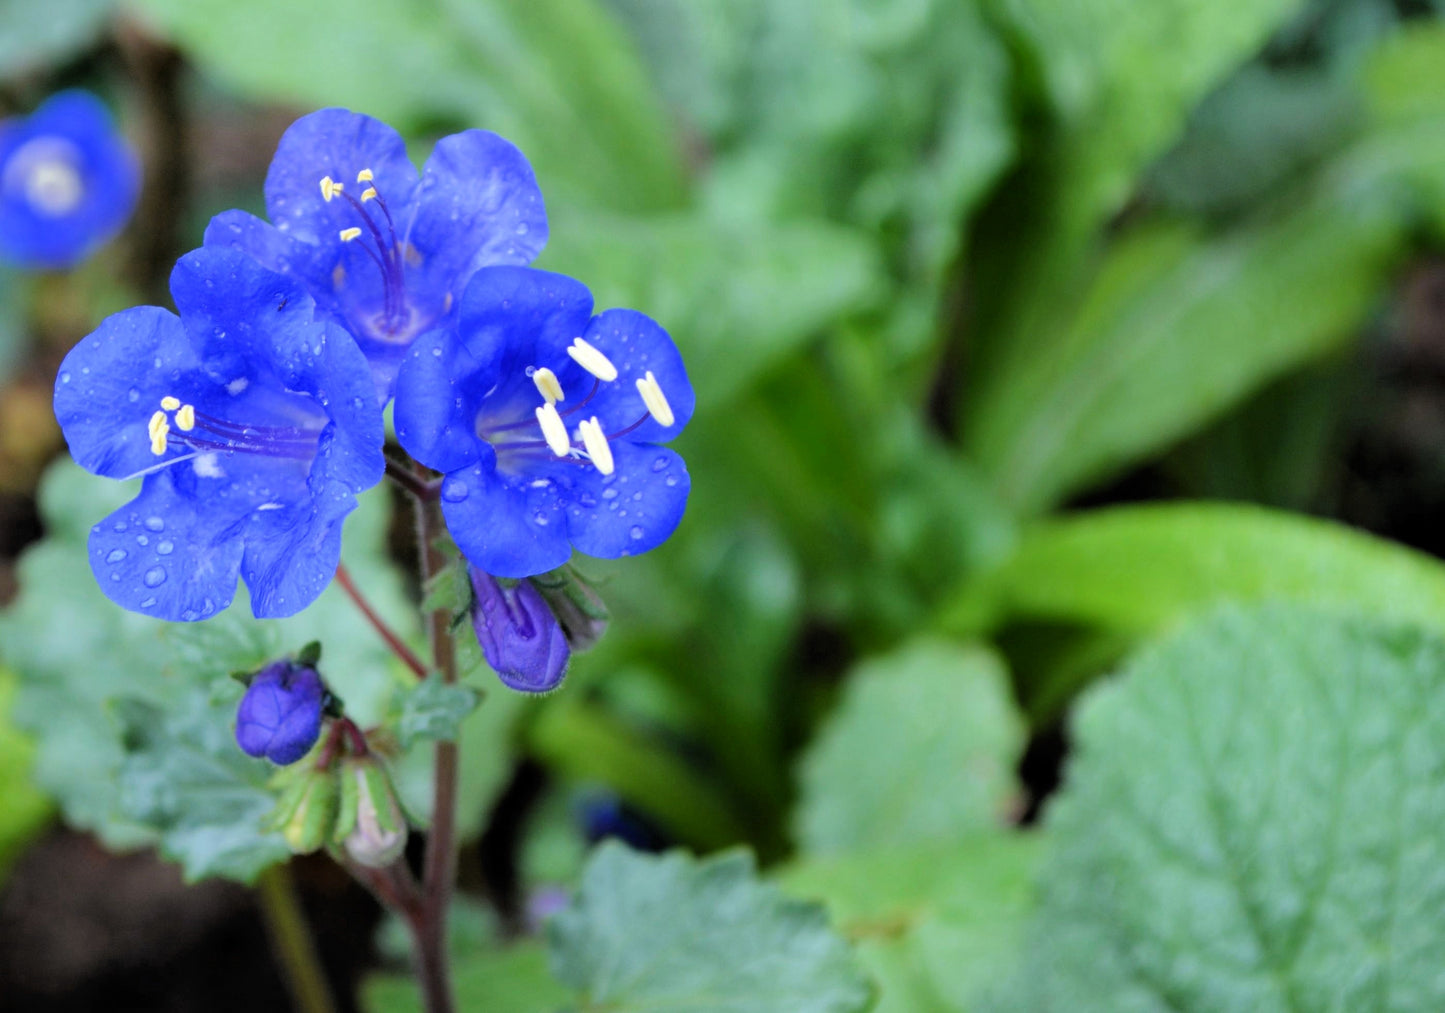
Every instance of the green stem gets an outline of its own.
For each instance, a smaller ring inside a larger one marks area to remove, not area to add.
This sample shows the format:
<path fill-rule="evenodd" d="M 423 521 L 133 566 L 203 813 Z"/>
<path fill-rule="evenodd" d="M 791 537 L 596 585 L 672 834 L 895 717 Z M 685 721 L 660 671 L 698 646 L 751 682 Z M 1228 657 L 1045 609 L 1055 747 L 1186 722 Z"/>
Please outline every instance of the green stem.
<path fill-rule="evenodd" d="M 301 1013 L 334 1013 L 335 1006 L 298 898 L 289 865 L 280 863 L 264 871 L 258 879 L 257 889 L 260 906 L 273 949 L 295 1007 Z"/>

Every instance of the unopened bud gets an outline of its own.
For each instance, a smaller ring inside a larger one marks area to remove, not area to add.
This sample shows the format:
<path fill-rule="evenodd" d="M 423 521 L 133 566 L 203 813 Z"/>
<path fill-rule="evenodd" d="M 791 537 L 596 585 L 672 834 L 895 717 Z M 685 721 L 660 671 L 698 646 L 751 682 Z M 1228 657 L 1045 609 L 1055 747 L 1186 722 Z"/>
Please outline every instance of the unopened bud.
<path fill-rule="evenodd" d="M 396 861 L 404 850 L 408 834 L 407 825 L 389 778 L 381 763 L 370 756 L 344 760 L 341 771 L 341 801 L 332 839 L 339 840 L 352 859 L 364 866 L 383 867 Z"/>
<path fill-rule="evenodd" d="M 297 854 L 313 853 L 326 843 L 336 822 L 340 792 L 340 787 L 335 770 L 312 768 L 297 772 L 288 784 L 268 822 L 270 827 L 280 831 L 291 851 Z"/>
<path fill-rule="evenodd" d="M 543 596 L 566 636 L 571 650 L 575 652 L 586 651 L 596 644 L 606 630 L 610 617 L 605 605 L 595 591 L 568 566 L 563 567 L 529 578 Z"/>
<path fill-rule="evenodd" d="M 288 659 L 271 663 L 253 676 L 238 708 L 235 733 L 238 745 L 249 755 L 267 758 L 280 765 L 291 764 L 309 752 L 319 737 L 326 694 L 321 678 L 313 667 L 296 663 Z"/>
<path fill-rule="evenodd" d="M 529 580 L 500 580 L 474 567 L 468 567 L 474 596 L 471 614 L 476 635 L 488 663 L 508 687 L 519 691 L 536 693 L 550 691 L 562 682 L 570 657 L 570 649 L 566 635 L 541 593 Z"/>

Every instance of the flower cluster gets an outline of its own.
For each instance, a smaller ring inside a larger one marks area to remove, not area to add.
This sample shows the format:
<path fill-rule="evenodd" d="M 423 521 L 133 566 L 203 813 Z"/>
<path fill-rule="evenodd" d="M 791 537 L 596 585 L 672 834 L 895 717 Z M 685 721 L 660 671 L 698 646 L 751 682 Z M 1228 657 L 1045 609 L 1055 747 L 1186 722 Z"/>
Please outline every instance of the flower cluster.
<path fill-rule="evenodd" d="M 72 266 L 118 232 L 130 216 L 139 193 L 140 177 L 138 161 L 115 131 L 107 110 L 96 98 L 82 91 L 67 91 L 54 96 L 28 117 L 0 121 L 0 258 L 21 267 L 58 269 Z"/>
<path fill-rule="evenodd" d="M 385 473 L 383 411 L 393 397 L 397 439 L 432 478 L 411 477 L 437 496 L 452 537 L 472 568 L 475 627 L 489 658 L 510 686 L 531 691 L 551 689 L 566 668 L 571 628 L 593 638 L 595 621 L 559 623 L 550 603 L 527 579 L 558 570 L 574 550 L 609 559 L 647 551 L 668 538 L 681 519 L 691 483 L 680 456 L 663 446 L 688 423 L 695 399 L 677 348 L 659 324 L 630 309 L 594 313 L 591 295 L 579 281 L 527 267 L 548 238 L 547 220 L 535 178 L 522 153 L 495 134 L 473 129 L 442 139 L 419 174 L 394 130 L 367 116 L 332 108 L 301 118 L 283 137 L 265 183 L 269 223 L 240 211 L 224 212 L 209 224 L 202 247 L 180 259 L 170 283 L 179 315 L 150 306 L 112 315 L 67 356 L 55 384 L 55 410 L 75 459 L 95 473 L 119 479 L 144 478 L 137 498 L 92 529 L 89 555 L 100 586 L 119 605 L 167 620 L 201 620 L 227 607 L 243 579 L 257 616 L 287 616 L 305 607 L 328 585 L 338 564 L 342 524 L 361 494 Z"/>

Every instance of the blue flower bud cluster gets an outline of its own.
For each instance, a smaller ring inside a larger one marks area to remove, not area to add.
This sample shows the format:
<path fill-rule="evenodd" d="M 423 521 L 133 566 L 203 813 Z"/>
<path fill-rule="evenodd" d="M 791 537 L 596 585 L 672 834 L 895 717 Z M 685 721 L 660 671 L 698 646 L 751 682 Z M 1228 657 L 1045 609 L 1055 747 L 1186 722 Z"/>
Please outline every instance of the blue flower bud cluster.
<path fill-rule="evenodd" d="M 238 210 L 214 217 L 199 248 L 180 258 L 170 280 L 176 311 L 142 306 L 113 314 L 66 356 L 55 383 L 55 411 L 75 460 L 97 475 L 142 481 L 136 498 L 95 525 L 89 537 L 90 564 L 103 591 L 122 607 L 170 621 L 201 621 L 228 607 L 243 580 L 257 617 L 289 617 L 314 601 L 336 573 L 345 518 L 385 472 L 383 410 L 392 403 L 398 441 L 427 470 L 451 535 L 472 569 L 478 639 L 508 683 L 526 691 L 552 688 L 565 669 L 569 645 L 547 603 L 528 580 L 563 567 L 574 551 L 610 559 L 644 552 L 667 540 L 682 518 L 691 484 L 682 459 L 667 446 L 694 413 L 694 394 L 677 347 L 659 324 L 633 309 L 595 310 L 589 290 L 577 280 L 529 267 L 549 236 L 543 199 L 530 165 L 517 149 L 493 132 L 469 130 L 441 139 L 419 172 L 396 131 L 374 119 L 339 108 L 306 115 L 284 133 L 265 182 L 268 221 Z"/>

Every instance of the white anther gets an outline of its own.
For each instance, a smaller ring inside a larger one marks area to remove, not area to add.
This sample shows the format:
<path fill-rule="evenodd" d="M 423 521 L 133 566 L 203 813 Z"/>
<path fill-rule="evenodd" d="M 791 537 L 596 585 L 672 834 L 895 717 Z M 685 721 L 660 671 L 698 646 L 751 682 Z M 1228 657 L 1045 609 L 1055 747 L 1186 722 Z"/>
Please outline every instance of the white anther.
<path fill-rule="evenodd" d="M 326 202 L 330 202 L 335 196 L 344 190 L 343 184 L 335 181 L 328 175 L 323 177 L 320 182 L 320 188 L 323 198 Z"/>
<path fill-rule="evenodd" d="M 373 187 L 368 187 L 362 192 L 360 199 L 362 203 L 364 203 L 372 199 L 376 199 L 378 196 L 378 191 Z"/>
<path fill-rule="evenodd" d="M 187 432 L 192 430 L 195 425 L 195 410 L 193 405 L 189 404 L 184 404 L 176 413 L 174 419 L 177 428 Z"/>
<path fill-rule="evenodd" d="M 366 168 L 357 173 L 356 181 L 359 183 L 372 181 L 374 177 L 372 170 L 368 168 Z"/>
<path fill-rule="evenodd" d="M 557 457 L 567 457 L 572 447 L 565 426 L 553 403 L 549 402 L 535 410 L 537 418 L 545 440 L 549 448 Z"/>
<path fill-rule="evenodd" d="M 674 424 L 675 418 L 673 411 L 653 373 L 649 370 L 644 377 L 636 381 L 637 388 L 649 412 L 656 421 L 666 428 Z"/>
<path fill-rule="evenodd" d="M 608 358 L 601 351 L 578 336 L 567 350 L 569 356 L 590 373 L 604 382 L 609 382 L 617 379 L 618 371 Z"/>
<path fill-rule="evenodd" d="M 155 456 L 161 456 L 165 454 L 167 449 L 167 438 L 170 426 L 163 411 L 157 411 L 152 416 L 148 425 L 151 450 Z"/>
<path fill-rule="evenodd" d="M 350 242 L 360 237 L 362 233 L 362 229 L 358 227 L 351 227 L 340 231 L 339 237 L 342 242 Z"/>
<path fill-rule="evenodd" d="M 173 396 L 166 396 L 161 399 L 161 407 L 166 411 L 173 411 L 177 409 L 181 406 L 181 402 Z"/>
<path fill-rule="evenodd" d="M 548 368 L 542 367 L 534 371 L 532 378 L 539 392 L 549 404 L 554 404 L 564 399 L 564 393 L 559 381 L 554 372 Z"/>
<path fill-rule="evenodd" d="M 611 475 L 615 469 L 612 451 L 598 419 L 594 417 L 579 424 L 579 431 L 585 448 L 594 466 L 604 475 Z"/>

